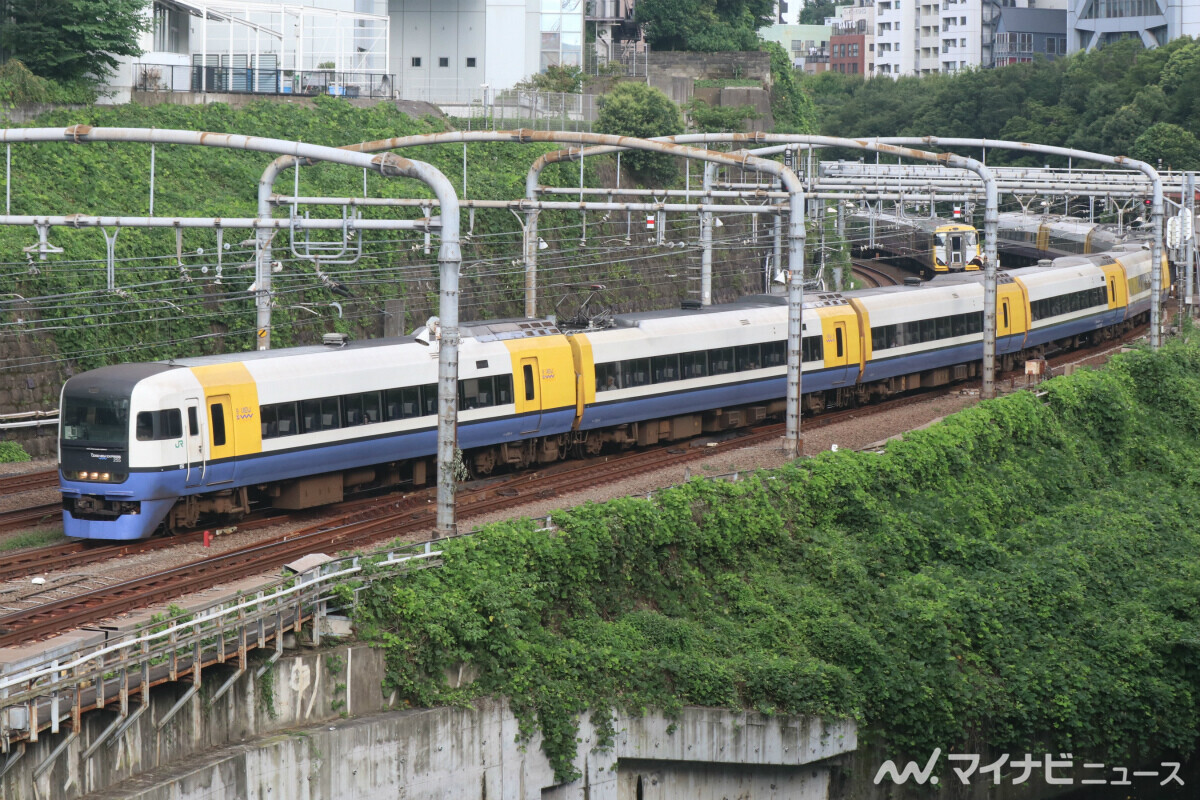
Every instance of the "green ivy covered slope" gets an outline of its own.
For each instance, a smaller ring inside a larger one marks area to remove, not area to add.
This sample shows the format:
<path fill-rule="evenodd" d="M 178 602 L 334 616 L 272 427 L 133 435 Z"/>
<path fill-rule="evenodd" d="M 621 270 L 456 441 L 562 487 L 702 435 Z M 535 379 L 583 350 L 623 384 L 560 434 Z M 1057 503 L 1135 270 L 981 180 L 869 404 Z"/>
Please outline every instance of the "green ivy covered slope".
<path fill-rule="evenodd" d="M 528 521 L 491 525 L 479 535 L 447 543 L 444 566 L 377 582 L 364 592 L 359 628 L 387 651 L 391 688 L 414 706 L 461 702 L 478 695 L 507 695 L 530 732 L 539 724 L 560 779 L 571 777 L 577 714 L 614 708 L 674 710 L 685 704 L 856 717 L 900 748 L 926 753 L 935 746 L 1024 750 L 1037 746 L 1113 759 L 1195 747 L 1200 671 L 1200 530 L 1194 498 L 1200 486 L 1200 335 L 1153 353 L 1138 350 L 1118 357 L 1105 369 L 1052 380 L 1041 397 L 1025 392 L 980 405 L 889 445 L 885 454 L 832 452 L 737 483 L 699 480 L 644 498 L 591 504 L 555 515 L 557 534 L 536 533 Z M 447 687 L 443 671 L 465 662 L 478 669 L 478 680 L 461 690 Z"/>

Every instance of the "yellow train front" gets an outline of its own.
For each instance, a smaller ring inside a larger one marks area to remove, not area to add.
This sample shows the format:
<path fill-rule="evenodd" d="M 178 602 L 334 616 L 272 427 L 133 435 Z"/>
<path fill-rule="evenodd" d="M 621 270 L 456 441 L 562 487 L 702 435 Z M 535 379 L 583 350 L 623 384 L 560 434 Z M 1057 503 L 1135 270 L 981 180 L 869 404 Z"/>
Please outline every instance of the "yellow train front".
<path fill-rule="evenodd" d="M 847 219 L 846 234 L 855 253 L 883 259 L 897 266 L 911 270 L 927 279 L 937 274 L 980 270 L 982 266 L 978 235 L 974 226 L 935 217 L 912 217 L 898 214 L 867 212 L 856 212 Z"/>

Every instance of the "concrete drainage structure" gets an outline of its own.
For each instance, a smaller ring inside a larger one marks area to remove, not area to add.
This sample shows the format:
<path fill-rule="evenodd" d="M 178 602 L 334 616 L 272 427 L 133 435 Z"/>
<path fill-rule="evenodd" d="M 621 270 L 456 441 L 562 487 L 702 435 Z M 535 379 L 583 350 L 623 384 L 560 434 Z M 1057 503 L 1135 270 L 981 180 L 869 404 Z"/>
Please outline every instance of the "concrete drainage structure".
<path fill-rule="evenodd" d="M 33 775 L 34 767 L 59 746 L 62 735 L 27 744 L 30 752 L 4 776 L 0 794 L 6 800 L 71 800 L 78 797 L 188 800 L 219 797 L 270 800 L 416 797 L 614 799 L 758 797 L 827 798 L 832 761 L 857 749 L 856 723 L 686 707 L 674 721 L 655 713 L 640 717 L 617 716 L 615 740 L 607 751 L 597 748 L 595 729 L 586 718 L 580 723 L 577 768 L 584 777 L 558 786 L 537 735 L 526 743 L 518 742 L 518 723 L 504 699 L 485 699 L 471 707 L 393 710 L 380 689 L 385 667 L 382 652 L 356 645 L 284 656 L 256 681 L 248 670 L 214 706 L 188 704 L 161 728 L 156 723 L 174 706 L 183 689 L 175 683 L 151 692 L 149 707 L 115 742 L 107 758 L 86 760 L 81 755 L 106 728 L 108 714 L 87 715 L 79 735 L 43 774 Z"/>

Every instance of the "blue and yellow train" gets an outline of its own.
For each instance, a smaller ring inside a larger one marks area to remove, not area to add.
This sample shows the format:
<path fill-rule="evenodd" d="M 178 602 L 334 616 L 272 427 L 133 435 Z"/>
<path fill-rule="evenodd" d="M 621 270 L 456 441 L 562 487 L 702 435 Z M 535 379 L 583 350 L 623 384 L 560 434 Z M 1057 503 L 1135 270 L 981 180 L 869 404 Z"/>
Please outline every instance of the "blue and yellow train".
<path fill-rule="evenodd" d="M 419 330 L 416 336 L 332 346 L 316 346 L 105 367 L 70 378 L 62 389 L 59 455 L 65 533 L 81 539 L 134 539 L 215 520 L 235 520 L 257 503 L 295 510 L 341 500 L 347 488 L 425 482 L 431 477 L 436 446 L 436 339 Z M 458 444 L 474 474 L 559 460 L 569 452 L 598 453 L 602 448 L 653 444 L 751 424 L 785 412 L 787 307 L 783 297 L 759 296 L 726 305 L 622 315 L 607 329 L 565 333 L 546 320 L 489 321 L 463 326 L 459 371 Z M 806 414 L 976 376 L 982 354 L 983 288 L 980 273 L 959 273 L 927 283 L 808 296 L 802 334 L 803 403 Z M 1141 247 L 1057 259 L 1052 265 L 1001 272 L 998 299 L 998 351 L 1002 364 L 1113 336 L 1132 328 L 1149 314 L 1151 256 Z"/>

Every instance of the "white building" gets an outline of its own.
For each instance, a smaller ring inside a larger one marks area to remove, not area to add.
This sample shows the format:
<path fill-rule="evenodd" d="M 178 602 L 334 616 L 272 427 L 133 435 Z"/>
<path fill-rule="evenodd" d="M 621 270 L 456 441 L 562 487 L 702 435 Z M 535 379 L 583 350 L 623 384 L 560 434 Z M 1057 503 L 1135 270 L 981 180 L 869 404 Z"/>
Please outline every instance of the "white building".
<path fill-rule="evenodd" d="M 1000 9 L 1005 7 L 1051 9 L 1063 9 L 1067 0 L 877 0 L 875 24 L 876 74 L 893 77 L 955 72 L 972 67 L 987 67 L 994 65 L 993 46 Z M 1098 2 L 1153 2 L 1153 0 L 1094 0 Z"/>
<path fill-rule="evenodd" d="M 1069 52 L 1092 49 L 1122 38 L 1138 37 L 1148 49 L 1185 35 L 1195 37 L 1200 36 L 1200 3 L 1195 0 L 1068 0 L 1067 6 L 1068 46 Z"/>
<path fill-rule="evenodd" d="M 552 65 L 582 65 L 584 0 L 214 0 L 153 0 L 154 30 L 142 36 L 143 57 L 126 60 L 111 83 L 113 102 L 127 102 L 131 89 L 276 94 L 328 94 L 455 102 L 480 98 L 486 87 L 494 93 Z"/>

